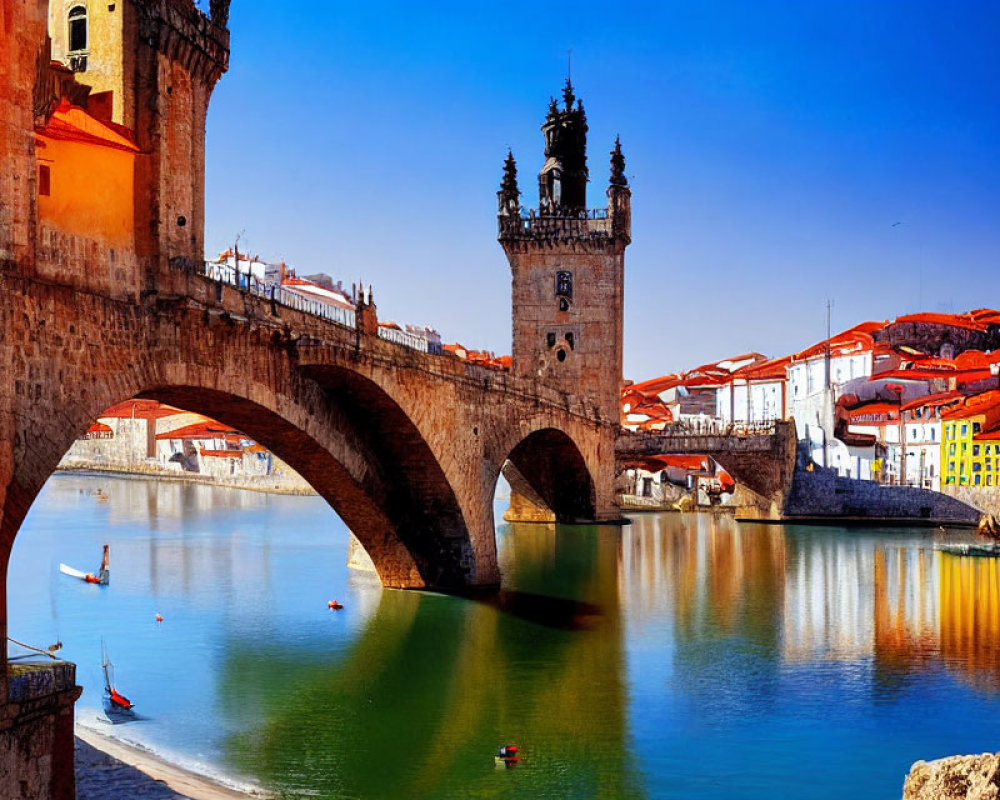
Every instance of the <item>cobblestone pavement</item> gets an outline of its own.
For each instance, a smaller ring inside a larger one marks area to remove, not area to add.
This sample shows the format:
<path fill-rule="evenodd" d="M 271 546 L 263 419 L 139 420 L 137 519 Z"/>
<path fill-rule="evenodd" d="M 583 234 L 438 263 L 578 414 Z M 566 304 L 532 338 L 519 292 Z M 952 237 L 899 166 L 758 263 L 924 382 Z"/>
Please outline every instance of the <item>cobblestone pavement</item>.
<path fill-rule="evenodd" d="M 164 783 L 106 754 L 77 738 L 75 744 L 77 800 L 189 800 L 186 796 L 177 794 Z"/>

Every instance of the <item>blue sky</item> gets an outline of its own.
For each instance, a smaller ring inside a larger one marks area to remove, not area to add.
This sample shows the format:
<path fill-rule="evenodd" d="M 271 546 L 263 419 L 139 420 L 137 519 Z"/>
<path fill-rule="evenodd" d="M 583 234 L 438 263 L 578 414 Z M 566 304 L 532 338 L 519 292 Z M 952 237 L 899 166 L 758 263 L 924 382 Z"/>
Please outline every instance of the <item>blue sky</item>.
<path fill-rule="evenodd" d="M 374 284 L 380 318 L 435 325 L 447 340 L 506 354 L 510 348 L 510 272 L 496 238 L 495 198 L 508 145 L 513 149 L 526 202 L 537 205 L 534 177 L 542 163 L 541 125 L 550 95 L 560 93 L 571 48 L 573 82 L 589 113 L 589 206 L 604 205 L 610 146 L 620 133 L 633 192 L 633 243 L 626 256 L 625 376 L 639 380 L 752 349 L 776 356 L 803 348 L 825 335 L 825 300 L 832 299 L 834 329 L 920 310 L 961 311 L 1000 303 L 1000 4 L 983 2 L 787 2 L 535 3 L 282 3 L 234 0 L 231 17 L 232 65 L 214 93 L 208 121 L 206 249 L 223 250 L 242 232 L 241 247 L 308 272 Z"/>

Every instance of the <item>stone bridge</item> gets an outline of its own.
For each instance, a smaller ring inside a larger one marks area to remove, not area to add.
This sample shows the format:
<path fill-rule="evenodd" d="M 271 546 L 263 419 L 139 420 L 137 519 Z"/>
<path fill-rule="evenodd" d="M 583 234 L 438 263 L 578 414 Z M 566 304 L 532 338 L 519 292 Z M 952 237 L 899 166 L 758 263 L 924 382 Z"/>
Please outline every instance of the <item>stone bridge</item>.
<path fill-rule="evenodd" d="M 617 471 L 621 472 L 637 457 L 665 454 L 703 454 L 711 456 L 731 474 L 738 484 L 737 505 L 753 510 L 752 515 L 776 519 L 780 518 L 790 491 L 796 463 L 797 441 L 794 421 L 774 421 L 768 425 L 704 433 L 678 426 L 659 432 L 626 432 L 619 436 L 615 445 Z"/>
<path fill-rule="evenodd" d="M 514 376 L 400 346 L 368 333 L 285 307 L 187 271 L 172 269 L 162 277 L 157 294 L 137 303 L 21 276 L 0 275 L 0 335 L 3 339 L 0 392 L 2 439 L 7 445 L 0 470 L 0 543 L 8 550 L 29 506 L 70 445 L 106 407 L 133 396 L 154 399 L 211 416 L 246 433 L 291 465 L 335 508 L 369 553 L 385 586 L 450 588 L 498 583 L 492 502 L 500 469 L 508 458 L 542 492 L 548 506 L 566 520 L 614 519 L 611 469 L 615 430 L 589 403 Z"/>
<path fill-rule="evenodd" d="M 329 318 L 309 312 L 278 291 L 267 294 L 207 274 L 204 265 L 204 124 L 213 87 L 229 65 L 228 0 L 211 0 L 207 15 L 190 0 L 133 0 L 75 7 L 38 0 L 0 0 L 0 409 L 0 632 L 7 635 L 6 582 L 11 548 L 30 506 L 70 446 L 106 408 L 131 398 L 153 399 L 218 419 L 258 441 L 298 471 L 336 510 L 366 550 L 386 587 L 456 589 L 499 584 L 492 501 L 502 467 L 508 462 L 532 497 L 561 521 L 615 521 L 614 470 L 621 379 L 624 251 L 630 240 L 630 194 L 620 143 L 612 150 L 608 208 L 586 212 L 586 118 L 567 80 L 562 111 L 551 103 L 545 126 L 545 163 L 559 167 L 542 173 L 539 213 L 520 209 L 514 156 L 508 156 L 499 197 L 499 237 L 513 269 L 513 368 L 499 372 L 380 337 L 374 301 L 362 293 L 356 314 Z M 9 694 L 9 668 L 0 671 L 0 796 L 72 798 L 72 706 L 79 689 L 60 684 L 46 697 L 25 705 Z"/>

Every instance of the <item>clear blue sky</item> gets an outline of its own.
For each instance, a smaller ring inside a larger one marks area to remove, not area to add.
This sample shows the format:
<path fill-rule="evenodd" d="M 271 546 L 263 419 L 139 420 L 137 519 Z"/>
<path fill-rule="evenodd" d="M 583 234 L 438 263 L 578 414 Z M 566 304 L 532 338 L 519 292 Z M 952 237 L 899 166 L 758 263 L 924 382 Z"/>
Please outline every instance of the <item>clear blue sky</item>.
<path fill-rule="evenodd" d="M 516 155 L 524 199 L 536 205 L 535 176 L 542 163 L 541 119 L 566 78 L 566 50 L 572 49 L 573 81 L 589 115 L 590 206 L 604 205 L 610 145 L 620 133 L 633 192 L 633 242 L 626 257 L 626 377 L 639 380 L 753 349 L 775 356 L 799 350 L 825 335 L 825 300 L 832 299 L 834 329 L 920 310 L 961 311 L 1000 303 L 1000 5 L 994 2 L 791 2 L 527 3 L 285 3 L 233 0 L 231 69 L 215 90 L 208 121 L 206 246 L 210 253 L 226 248 L 242 230 L 244 246 L 270 260 L 283 259 L 304 274 L 323 270 L 338 280 L 374 283 L 380 318 L 435 325 L 447 340 L 506 354 L 510 347 L 510 273 L 495 234 L 495 195 L 508 145 Z"/>

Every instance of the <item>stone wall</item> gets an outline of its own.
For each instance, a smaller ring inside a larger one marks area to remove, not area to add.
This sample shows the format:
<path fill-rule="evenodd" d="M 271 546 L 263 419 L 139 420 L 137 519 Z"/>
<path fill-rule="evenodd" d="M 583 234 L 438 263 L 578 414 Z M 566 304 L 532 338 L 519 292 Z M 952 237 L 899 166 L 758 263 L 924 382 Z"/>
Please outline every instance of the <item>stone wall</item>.
<path fill-rule="evenodd" d="M 962 486 L 946 485 L 940 490 L 946 495 L 976 508 L 983 512 L 1000 518 L 1000 486 L 978 486 Z"/>
<path fill-rule="evenodd" d="M 75 667 L 66 661 L 10 666 L 10 693 L 8 702 L 0 704 L 0 797 L 16 800 L 33 800 L 38 797 L 54 800 L 72 800 L 75 796 L 75 779 L 73 765 L 73 706 L 81 691 L 75 684 Z"/>
<path fill-rule="evenodd" d="M 797 470 L 785 505 L 783 518 L 787 520 L 824 518 L 833 517 L 845 520 L 904 522 L 911 524 L 953 524 L 976 525 L 981 515 L 977 509 L 946 495 L 916 487 L 884 486 L 871 482 L 839 477 L 834 471 L 816 468 L 812 471 Z"/>

